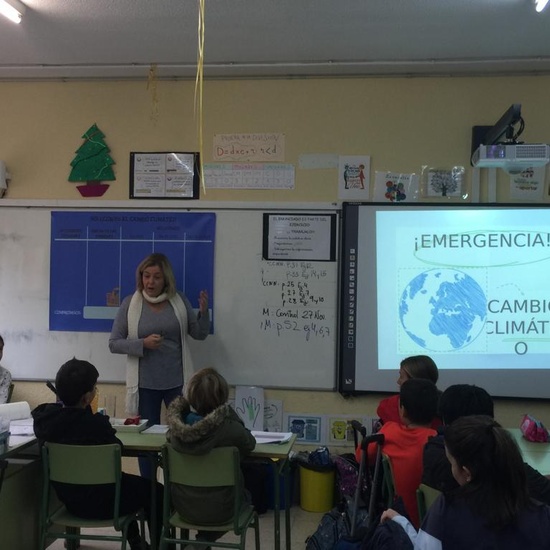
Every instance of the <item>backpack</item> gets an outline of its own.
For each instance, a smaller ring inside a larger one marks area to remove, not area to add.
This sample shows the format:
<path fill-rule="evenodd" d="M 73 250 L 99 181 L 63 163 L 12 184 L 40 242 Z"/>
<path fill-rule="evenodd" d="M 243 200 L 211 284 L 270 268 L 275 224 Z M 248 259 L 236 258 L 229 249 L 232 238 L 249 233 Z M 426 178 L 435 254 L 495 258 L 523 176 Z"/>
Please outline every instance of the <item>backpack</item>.
<path fill-rule="evenodd" d="M 333 550 L 339 541 L 343 540 L 348 537 L 351 531 L 350 512 L 353 504 L 351 497 L 342 499 L 338 506 L 323 515 L 319 524 L 315 532 L 306 539 L 306 550 Z M 356 523 L 358 525 L 362 524 L 366 518 L 366 509 L 360 509 L 357 514 Z"/>
<path fill-rule="evenodd" d="M 336 487 L 338 499 L 347 496 L 353 496 L 355 493 L 359 479 L 359 466 L 353 454 L 347 454 L 333 456 L 333 462 L 336 468 Z M 361 495 L 365 495 L 368 489 L 366 481 L 364 478 L 361 490 Z"/>
<path fill-rule="evenodd" d="M 332 550 L 340 538 L 349 532 L 349 528 L 347 524 L 347 518 L 336 508 L 334 508 L 323 515 L 319 524 L 315 532 L 306 539 L 306 550 Z"/>

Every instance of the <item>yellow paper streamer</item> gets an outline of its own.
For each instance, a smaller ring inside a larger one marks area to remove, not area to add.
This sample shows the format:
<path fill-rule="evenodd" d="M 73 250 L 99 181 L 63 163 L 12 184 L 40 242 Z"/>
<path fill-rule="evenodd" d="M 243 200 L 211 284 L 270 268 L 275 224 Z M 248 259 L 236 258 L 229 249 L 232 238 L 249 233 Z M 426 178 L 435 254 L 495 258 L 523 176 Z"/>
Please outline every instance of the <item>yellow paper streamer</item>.
<path fill-rule="evenodd" d="M 195 115 L 197 126 L 197 131 L 199 146 L 199 163 L 200 179 L 203 192 L 206 195 L 206 189 L 204 180 L 203 161 L 204 156 L 203 151 L 203 76 L 204 54 L 205 6 L 205 0 L 199 0 L 198 40 L 197 63 L 197 69 L 195 85 L 195 96 L 194 101 Z"/>

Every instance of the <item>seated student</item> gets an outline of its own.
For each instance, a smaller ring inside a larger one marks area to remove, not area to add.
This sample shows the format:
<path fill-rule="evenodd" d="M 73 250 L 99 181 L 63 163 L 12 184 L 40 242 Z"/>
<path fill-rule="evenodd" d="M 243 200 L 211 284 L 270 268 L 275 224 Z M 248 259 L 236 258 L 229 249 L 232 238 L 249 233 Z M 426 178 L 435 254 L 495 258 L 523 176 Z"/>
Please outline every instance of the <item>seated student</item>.
<path fill-rule="evenodd" d="M 0 366 L 0 404 L 8 403 L 9 393 L 10 387 L 12 382 L 12 378 L 11 374 L 7 368 Z M 0 362 L 3 356 L 4 341 L 2 336 L 0 334 Z"/>
<path fill-rule="evenodd" d="M 440 398 L 440 413 L 444 426 L 452 423 L 458 418 L 473 415 L 484 415 L 494 418 L 494 409 L 492 397 L 484 389 L 473 385 L 460 384 L 451 386 L 444 391 Z M 453 476 L 450 464 L 445 454 L 444 427 L 438 429 L 438 435 L 429 439 L 424 448 L 422 482 L 443 492 L 456 489 L 459 485 Z M 550 480 L 529 465 L 524 463 L 528 491 L 531 497 L 550 505 Z"/>
<path fill-rule="evenodd" d="M 424 446 L 429 437 L 436 435 L 436 431 L 430 427 L 432 420 L 436 413 L 438 404 L 438 391 L 435 385 L 431 381 L 423 379 L 408 379 L 401 384 L 399 409 L 401 418 L 401 423 L 389 421 L 382 426 L 379 433 L 383 433 L 385 437 L 382 452 L 389 457 L 393 473 L 396 494 L 402 498 L 406 510 L 414 525 L 419 525 L 419 520 L 416 499 L 416 491 L 421 481 L 422 471 L 422 454 Z M 368 447 L 369 460 L 373 462 L 375 450 L 374 444 Z M 356 452 L 356 458 L 360 460 L 360 448 Z"/>
<path fill-rule="evenodd" d="M 430 380 L 433 384 L 437 384 L 438 378 L 438 369 L 435 363 L 429 356 L 421 355 L 407 357 L 400 362 L 399 376 L 396 383 L 401 386 L 404 381 L 411 379 L 423 379 Z M 379 404 L 377 410 L 377 414 L 383 424 L 389 421 L 401 423 L 399 411 L 399 395 L 397 394 L 382 400 Z M 441 423 L 438 417 L 434 416 L 432 423 L 434 429 L 438 427 Z"/>
<path fill-rule="evenodd" d="M 453 475 L 459 486 L 456 490 L 441 495 L 430 507 L 418 534 L 407 519 L 390 509 L 382 514 L 381 522 L 392 520 L 397 522 L 404 528 L 414 544 L 414 549 L 431 550 L 482 550 L 487 549 L 510 550 L 524 549 L 541 550 L 550 548 L 550 507 L 529 498 L 526 486 L 526 478 L 521 454 L 512 436 L 489 416 L 466 416 L 458 419 L 448 426 L 445 433 L 446 452 L 452 468 Z"/>
<path fill-rule="evenodd" d="M 89 362 L 73 358 L 61 366 L 56 376 L 55 386 L 60 403 L 43 403 L 32 411 L 35 433 L 40 442 L 49 442 L 78 445 L 96 445 L 117 443 L 122 445 L 109 421 L 109 417 L 98 413 L 94 414 L 89 406 L 97 392 L 96 383 L 99 375 L 97 369 Z M 58 497 L 72 514 L 87 519 L 111 519 L 113 510 L 115 493 L 114 485 L 84 486 L 53 482 Z M 120 503 L 120 514 L 129 514 L 140 508 L 144 508 L 148 521 L 151 516 L 151 480 L 122 472 Z M 137 522 L 133 522 L 128 529 L 128 541 L 131 549 L 141 549 L 141 539 Z M 163 485 L 157 484 L 157 504 L 156 517 L 158 526 L 162 526 Z"/>
<path fill-rule="evenodd" d="M 255 439 L 228 403 L 229 389 L 226 380 L 214 368 L 205 368 L 196 372 L 189 380 L 186 387 L 186 397 L 180 396 L 171 403 L 167 412 L 167 420 L 169 428 L 167 439 L 178 452 L 197 455 L 205 454 L 215 448 L 225 446 L 234 446 L 238 448 L 242 459 L 255 448 Z M 232 488 L 194 488 L 174 485 L 172 487 L 172 500 L 175 508 L 181 516 L 191 521 L 201 522 L 222 523 L 233 518 L 234 493 Z M 213 542 L 222 536 L 225 532 L 199 531 L 196 536 L 197 540 Z M 241 479 L 241 489 L 244 493 L 244 483 Z"/>

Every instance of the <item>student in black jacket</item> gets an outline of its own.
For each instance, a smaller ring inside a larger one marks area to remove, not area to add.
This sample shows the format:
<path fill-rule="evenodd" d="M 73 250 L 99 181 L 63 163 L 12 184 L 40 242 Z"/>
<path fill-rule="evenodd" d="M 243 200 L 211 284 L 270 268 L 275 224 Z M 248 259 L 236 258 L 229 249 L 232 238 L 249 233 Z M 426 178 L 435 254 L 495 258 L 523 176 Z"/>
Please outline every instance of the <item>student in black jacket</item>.
<path fill-rule="evenodd" d="M 56 377 L 56 392 L 61 403 L 48 403 L 42 404 L 32 411 L 35 434 L 41 443 L 46 442 L 80 445 L 123 444 L 116 436 L 108 416 L 92 412 L 90 405 L 97 391 L 96 384 L 99 375 L 97 369 L 91 363 L 73 358 L 60 368 Z M 59 498 L 72 514 L 87 519 L 108 519 L 112 517 L 115 494 L 115 487 L 111 484 L 94 486 L 54 483 L 54 487 Z M 122 472 L 121 484 L 120 509 L 121 514 L 131 513 L 143 507 L 149 520 L 151 515 L 151 480 Z M 128 541 L 132 550 L 141 548 L 141 538 L 136 521 L 129 526 Z M 157 524 L 159 528 L 162 523 L 163 486 L 157 483 Z"/>
<path fill-rule="evenodd" d="M 461 384 L 451 386 L 444 391 L 440 398 L 439 412 L 445 426 L 449 425 L 457 418 L 474 415 L 485 415 L 494 418 L 494 407 L 492 398 L 484 389 L 474 385 Z M 444 492 L 448 492 L 457 488 L 458 484 L 452 475 L 451 466 L 445 454 L 444 427 L 438 430 L 438 435 L 429 439 L 424 448 L 422 482 L 429 486 Z M 546 504 L 550 504 L 550 480 L 527 464 L 523 463 L 527 480 L 527 488 L 530 496 L 535 499 Z"/>

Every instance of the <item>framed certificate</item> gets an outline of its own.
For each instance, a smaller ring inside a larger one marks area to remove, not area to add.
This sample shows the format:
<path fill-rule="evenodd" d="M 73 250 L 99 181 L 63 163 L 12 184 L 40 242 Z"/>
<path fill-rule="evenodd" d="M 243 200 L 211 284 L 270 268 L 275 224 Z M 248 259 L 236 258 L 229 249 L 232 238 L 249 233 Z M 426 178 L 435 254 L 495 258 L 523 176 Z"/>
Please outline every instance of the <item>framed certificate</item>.
<path fill-rule="evenodd" d="M 199 173 L 200 169 L 199 153 L 193 152 L 130 152 L 130 198 L 149 199 L 199 199 L 200 179 Z"/>

